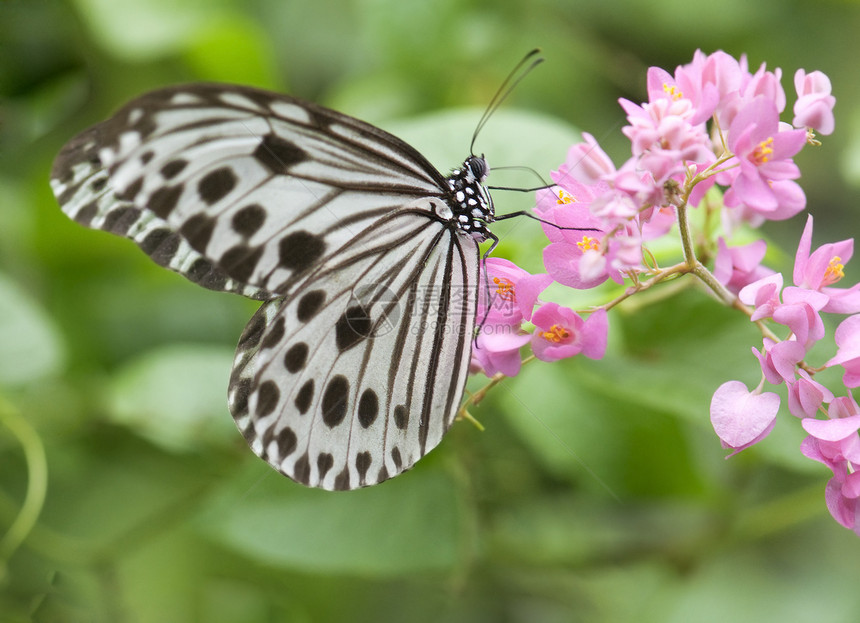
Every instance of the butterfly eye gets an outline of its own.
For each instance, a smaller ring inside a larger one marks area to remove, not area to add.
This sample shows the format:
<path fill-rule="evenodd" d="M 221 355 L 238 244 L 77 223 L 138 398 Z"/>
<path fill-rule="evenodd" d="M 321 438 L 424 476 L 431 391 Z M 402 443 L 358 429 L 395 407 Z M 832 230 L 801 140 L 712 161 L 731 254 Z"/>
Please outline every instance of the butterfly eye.
<path fill-rule="evenodd" d="M 486 161 L 483 157 L 472 156 L 467 160 L 466 165 L 477 181 L 482 181 L 489 174 L 489 168 Z"/>

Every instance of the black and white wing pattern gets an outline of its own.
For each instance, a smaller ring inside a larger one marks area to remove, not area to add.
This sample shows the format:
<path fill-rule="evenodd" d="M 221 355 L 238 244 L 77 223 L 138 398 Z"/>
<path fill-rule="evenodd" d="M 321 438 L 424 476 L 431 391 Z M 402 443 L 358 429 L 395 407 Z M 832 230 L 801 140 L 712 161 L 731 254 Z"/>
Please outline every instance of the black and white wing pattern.
<path fill-rule="evenodd" d="M 51 184 L 64 211 L 78 223 L 129 237 L 157 262 L 210 289 L 230 291 L 264 301 L 240 338 L 228 393 L 231 412 L 252 449 L 280 472 L 305 485 L 330 489 L 351 489 L 374 484 L 403 472 L 439 443 L 457 413 L 468 374 L 479 280 L 479 242 L 493 237 L 486 227 L 494 218 L 491 200 L 483 182 L 489 170 L 483 158 L 471 156 L 447 178 L 409 145 L 376 127 L 302 100 L 246 87 L 194 83 L 151 92 L 131 101 L 110 119 L 81 133 L 64 147 L 54 163 Z"/>

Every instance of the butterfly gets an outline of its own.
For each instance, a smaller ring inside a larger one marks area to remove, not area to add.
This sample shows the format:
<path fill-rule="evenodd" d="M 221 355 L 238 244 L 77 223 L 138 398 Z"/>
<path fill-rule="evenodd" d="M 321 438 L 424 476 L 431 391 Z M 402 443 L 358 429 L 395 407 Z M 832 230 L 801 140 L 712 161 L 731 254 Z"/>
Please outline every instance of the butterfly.
<path fill-rule="evenodd" d="M 410 145 L 377 127 L 310 102 L 245 86 L 197 83 L 151 91 L 126 104 L 111 118 L 80 133 L 62 148 L 51 171 L 51 186 L 64 212 L 80 224 L 130 238 L 157 263 L 208 289 L 237 293 L 263 302 L 239 339 L 228 389 L 229 409 L 251 449 L 278 471 L 306 486 L 345 491 L 378 483 L 407 470 L 439 443 L 456 418 L 468 376 L 481 273 L 479 243 L 497 239 L 487 227 L 497 218 L 485 180 L 490 170 L 483 156 L 470 155 L 450 175 L 443 175 Z M 506 80 L 478 127 L 505 96 Z"/>

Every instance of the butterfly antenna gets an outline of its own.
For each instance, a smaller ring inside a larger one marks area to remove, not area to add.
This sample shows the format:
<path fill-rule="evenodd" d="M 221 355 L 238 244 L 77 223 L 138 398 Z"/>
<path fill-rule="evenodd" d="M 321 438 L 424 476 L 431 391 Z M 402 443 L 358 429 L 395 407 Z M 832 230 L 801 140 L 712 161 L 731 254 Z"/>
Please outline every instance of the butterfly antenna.
<path fill-rule="evenodd" d="M 541 182 L 542 185 L 528 188 L 501 186 L 486 186 L 490 190 L 513 191 L 518 192 L 533 192 L 540 190 L 552 188 L 556 184 L 546 181 L 538 171 L 531 167 L 519 165 L 513 165 L 511 166 L 498 166 L 494 168 L 495 173 L 504 170 L 517 170 L 526 171 L 530 173 Z"/>
<path fill-rule="evenodd" d="M 506 78 L 494 95 L 476 126 L 470 145 L 470 153 L 473 153 L 474 144 L 478 135 L 490 117 L 506 99 L 523 78 L 537 66 L 545 60 L 541 57 L 534 58 L 540 53 L 540 48 L 535 48 L 523 57 Z"/>

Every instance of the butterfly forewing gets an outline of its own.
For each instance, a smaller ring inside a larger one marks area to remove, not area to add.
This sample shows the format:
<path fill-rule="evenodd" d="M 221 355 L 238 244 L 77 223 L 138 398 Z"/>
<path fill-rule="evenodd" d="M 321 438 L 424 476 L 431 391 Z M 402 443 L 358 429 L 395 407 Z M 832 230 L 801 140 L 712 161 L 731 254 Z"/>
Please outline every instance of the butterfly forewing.
<path fill-rule="evenodd" d="M 53 166 L 51 184 L 64 212 L 80 224 L 95 229 L 100 229 L 132 239 L 158 264 L 182 274 L 197 284 L 213 290 L 233 292 L 257 299 L 271 298 L 272 294 L 261 289 L 233 279 L 200 252 L 196 251 L 185 237 L 181 235 L 149 209 L 118 197 L 109 171 L 104 168 L 98 154 L 103 137 L 103 126 L 96 126 L 78 136 L 66 145 Z"/>
<path fill-rule="evenodd" d="M 232 280 L 272 293 L 285 293 L 324 253 L 334 251 L 377 218 L 416 198 L 442 195 L 444 179 L 423 157 L 398 139 L 370 125 L 311 104 L 249 88 L 200 84 L 170 88 L 146 94 L 125 106 L 114 117 L 90 130 L 96 148 L 90 149 L 90 160 L 109 171 L 108 185 L 116 198 L 152 213 L 181 235 L 195 251 L 215 262 Z M 65 149 L 58 158 L 54 169 L 55 191 L 75 166 L 80 156 Z"/>
<path fill-rule="evenodd" d="M 229 390 L 230 409 L 252 449 L 283 473 L 304 484 L 330 489 L 348 489 L 373 484 L 406 470 L 440 441 L 456 414 L 466 380 L 475 315 L 482 220 L 473 198 L 486 192 L 477 187 L 469 189 L 456 221 L 454 194 L 462 195 L 469 174 L 465 165 L 450 182 L 411 147 L 376 127 L 307 102 L 246 87 L 199 84 L 157 90 L 130 102 L 112 118 L 82 133 L 65 147 L 55 162 L 51 183 L 64 210 L 81 224 L 130 237 L 159 263 L 207 287 L 239 293 L 266 301 L 247 326 L 238 348 Z"/>

